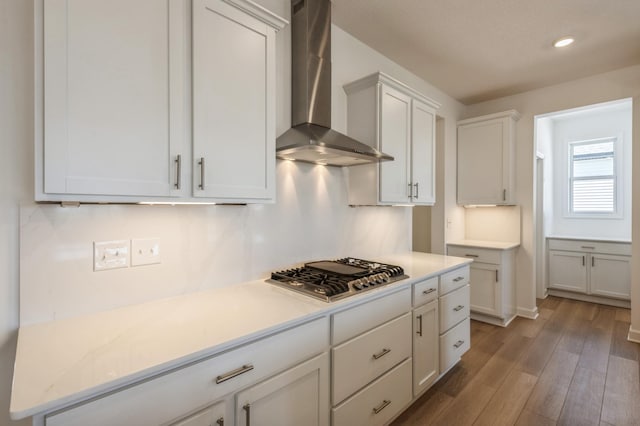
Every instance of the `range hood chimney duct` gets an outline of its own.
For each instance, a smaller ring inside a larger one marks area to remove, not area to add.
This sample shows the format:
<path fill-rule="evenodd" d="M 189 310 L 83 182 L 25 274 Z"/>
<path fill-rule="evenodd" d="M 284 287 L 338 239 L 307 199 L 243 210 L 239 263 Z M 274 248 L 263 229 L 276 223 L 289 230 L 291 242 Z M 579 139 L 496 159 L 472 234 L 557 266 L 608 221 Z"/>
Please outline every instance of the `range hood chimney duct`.
<path fill-rule="evenodd" d="M 393 157 L 380 152 L 371 146 L 358 141 L 331 129 L 331 0 L 292 0 L 291 10 L 292 76 L 292 127 L 276 139 L 276 154 L 278 158 L 335 166 L 347 166 L 393 160 Z"/>

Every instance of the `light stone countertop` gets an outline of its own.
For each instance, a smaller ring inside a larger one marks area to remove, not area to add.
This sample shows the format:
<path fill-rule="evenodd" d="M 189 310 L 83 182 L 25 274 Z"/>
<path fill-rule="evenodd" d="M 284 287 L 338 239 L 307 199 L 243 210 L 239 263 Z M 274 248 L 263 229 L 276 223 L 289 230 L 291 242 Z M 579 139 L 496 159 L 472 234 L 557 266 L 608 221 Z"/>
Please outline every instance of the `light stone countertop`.
<path fill-rule="evenodd" d="M 410 278 L 332 303 L 323 302 L 258 280 L 222 288 L 179 296 L 78 317 L 20 327 L 18 337 L 10 410 L 13 420 L 43 413 L 91 398 L 101 394 L 273 333 L 392 292 L 428 277 L 443 273 L 469 263 L 470 259 L 414 252 L 379 257 L 373 260 L 402 266 Z"/>
<path fill-rule="evenodd" d="M 476 240 L 456 240 L 448 242 L 447 241 L 447 245 L 463 246 L 468 247 L 485 248 L 503 250 L 507 250 L 515 248 L 520 246 L 520 242 L 500 242 L 496 241 Z"/>

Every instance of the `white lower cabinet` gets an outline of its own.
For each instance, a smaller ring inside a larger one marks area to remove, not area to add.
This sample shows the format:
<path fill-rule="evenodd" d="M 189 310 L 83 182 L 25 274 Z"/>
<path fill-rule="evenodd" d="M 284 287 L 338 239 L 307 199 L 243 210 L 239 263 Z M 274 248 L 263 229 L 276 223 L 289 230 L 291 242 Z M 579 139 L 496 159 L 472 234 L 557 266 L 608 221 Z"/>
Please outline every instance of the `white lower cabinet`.
<path fill-rule="evenodd" d="M 630 243 L 622 242 L 605 242 L 589 240 L 577 240 L 555 239 L 549 238 L 548 243 L 548 287 L 550 291 L 558 290 L 563 291 L 563 295 L 584 295 L 600 298 L 592 300 L 606 303 L 610 299 L 630 300 L 630 294 L 631 250 Z"/>
<path fill-rule="evenodd" d="M 505 249 L 471 246 L 456 243 L 448 245 L 447 250 L 448 255 L 471 258 L 475 261 L 470 265 L 470 315 L 472 319 L 490 323 L 495 325 L 506 326 L 515 316 L 516 311 L 515 268 L 515 253 L 516 247 Z"/>
<path fill-rule="evenodd" d="M 346 401 L 333 409 L 333 426 L 374 426 L 386 424 L 408 405 L 412 398 L 411 391 L 411 360 L 407 359 Z"/>
<path fill-rule="evenodd" d="M 429 303 L 414 309 L 413 314 L 414 323 L 413 342 L 413 395 L 417 396 L 430 387 L 438 377 L 439 371 L 439 337 L 438 304 L 438 300 L 434 300 Z"/>
<path fill-rule="evenodd" d="M 453 366 L 460 358 L 464 353 L 470 349 L 470 319 L 466 318 L 460 323 L 440 336 L 440 370 L 444 372 Z"/>
<path fill-rule="evenodd" d="M 320 426 L 329 424 L 328 399 L 329 380 L 328 376 L 329 366 L 329 356 L 325 353 L 263 382 L 253 386 L 237 394 L 235 407 L 236 425 L 241 426 L 269 426 L 273 425 L 284 426 Z"/>
<path fill-rule="evenodd" d="M 444 374 L 459 361 L 461 356 L 470 348 L 470 332 L 469 303 L 470 299 L 469 276 L 469 267 L 465 266 L 441 276 L 440 285 L 439 312 L 439 365 L 440 374 Z"/>

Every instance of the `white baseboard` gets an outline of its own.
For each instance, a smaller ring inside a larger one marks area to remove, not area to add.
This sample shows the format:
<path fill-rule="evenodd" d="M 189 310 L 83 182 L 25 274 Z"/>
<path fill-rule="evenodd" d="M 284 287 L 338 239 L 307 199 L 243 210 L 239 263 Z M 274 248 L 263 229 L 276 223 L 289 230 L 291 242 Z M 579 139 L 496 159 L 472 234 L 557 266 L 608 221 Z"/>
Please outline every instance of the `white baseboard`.
<path fill-rule="evenodd" d="M 634 330 L 630 325 L 628 336 L 628 340 L 632 342 L 639 343 L 640 343 L 640 330 Z"/>
<path fill-rule="evenodd" d="M 533 320 L 537 319 L 538 315 L 539 315 L 537 306 L 533 309 L 517 308 L 516 315 L 522 317 Z"/>
<path fill-rule="evenodd" d="M 585 294 L 553 289 L 548 289 L 549 295 L 567 298 L 577 300 L 612 306 L 626 308 L 630 309 L 630 301 L 628 300 L 616 299 L 605 297 L 594 296 Z"/>

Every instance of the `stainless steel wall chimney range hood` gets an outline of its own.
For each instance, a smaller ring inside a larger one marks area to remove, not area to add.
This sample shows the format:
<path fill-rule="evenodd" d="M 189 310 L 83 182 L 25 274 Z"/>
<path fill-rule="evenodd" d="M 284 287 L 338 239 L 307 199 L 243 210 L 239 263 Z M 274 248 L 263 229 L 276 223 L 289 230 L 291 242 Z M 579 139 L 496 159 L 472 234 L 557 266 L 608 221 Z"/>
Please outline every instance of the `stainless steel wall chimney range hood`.
<path fill-rule="evenodd" d="M 292 127 L 276 139 L 276 156 L 280 158 L 334 166 L 348 166 L 376 162 L 393 160 L 393 157 L 383 153 L 370 146 L 331 129 L 331 7 L 330 0 L 292 0 L 291 16 L 292 46 Z"/>

